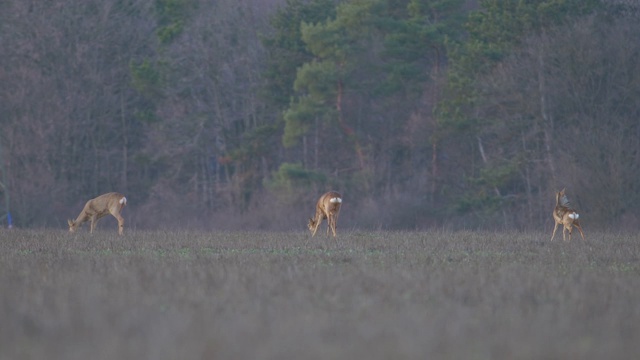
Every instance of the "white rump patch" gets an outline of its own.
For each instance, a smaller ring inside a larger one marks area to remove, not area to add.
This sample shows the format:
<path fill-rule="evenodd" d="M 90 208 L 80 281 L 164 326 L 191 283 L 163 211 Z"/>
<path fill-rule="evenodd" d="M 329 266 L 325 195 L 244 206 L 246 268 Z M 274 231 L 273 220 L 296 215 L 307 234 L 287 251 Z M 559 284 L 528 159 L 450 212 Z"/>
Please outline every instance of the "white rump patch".
<path fill-rule="evenodd" d="M 338 197 L 335 197 L 330 199 L 330 203 L 341 203 L 342 201 L 342 199 Z"/>
<path fill-rule="evenodd" d="M 119 202 L 121 204 L 126 205 L 127 201 L 126 197 L 122 197 Z"/>
<path fill-rule="evenodd" d="M 574 212 L 575 213 L 572 213 L 568 215 L 569 217 L 570 218 L 574 220 L 578 219 L 579 218 L 579 214 Z"/>

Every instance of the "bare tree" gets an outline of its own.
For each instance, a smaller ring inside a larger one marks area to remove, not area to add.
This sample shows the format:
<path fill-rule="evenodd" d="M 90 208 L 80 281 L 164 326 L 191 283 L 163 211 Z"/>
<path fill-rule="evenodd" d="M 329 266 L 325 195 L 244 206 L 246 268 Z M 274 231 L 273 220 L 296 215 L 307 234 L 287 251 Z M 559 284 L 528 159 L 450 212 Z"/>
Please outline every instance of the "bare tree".
<path fill-rule="evenodd" d="M 500 187 L 522 200 L 513 204 L 512 214 L 528 214 L 526 222 L 540 223 L 546 220 L 540 218 L 556 191 L 565 186 L 570 186 L 580 207 L 584 212 L 585 222 L 611 224 L 622 220 L 622 215 L 637 217 L 634 204 L 639 200 L 640 190 L 635 179 L 639 176 L 638 148 L 640 127 L 636 121 L 640 108 L 633 99 L 640 90 L 639 70 L 636 59 L 640 48 L 635 40 L 640 29 L 634 21 L 622 19 L 612 24 L 604 24 L 594 18 L 586 18 L 558 29 L 528 38 L 521 48 L 499 66 L 485 79 L 484 94 L 485 105 L 480 108 L 481 117 L 489 120 L 481 135 L 488 140 L 484 142 L 487 155 L 495 163 L 514 164 L 515 171 L 510 179 L 501 183 Z"/>
<path fill-rule="evenodd" d="M 51 203 L 52 207 L 40 207 L 41 211 L 54 214 L 70 199 L 78 195 L 86 196 L 108 189 L 128 187 L 129 161 L 130 153 L 141 145 L 131 103 L 135 101 L 135 93 L 130 89 L 129 61 L 148 51 L 149 37 L 154 32 L 149 22 L 145 23 L 143 13 L 150 11 L 150 2 L 141 0 L 124 3 L 116 0 L 103 1 L 11 1 L 5 4 L 2 18 L 3 34 L 0 43 L 4 55 L 0 61 L 2 88 L 5 110 L 2 125 L 7 131 L 10 175 L 18 222 L 24 224 L 56 217 L 35 214 L 29 209 L 33 203 L 45 201 Z"/>

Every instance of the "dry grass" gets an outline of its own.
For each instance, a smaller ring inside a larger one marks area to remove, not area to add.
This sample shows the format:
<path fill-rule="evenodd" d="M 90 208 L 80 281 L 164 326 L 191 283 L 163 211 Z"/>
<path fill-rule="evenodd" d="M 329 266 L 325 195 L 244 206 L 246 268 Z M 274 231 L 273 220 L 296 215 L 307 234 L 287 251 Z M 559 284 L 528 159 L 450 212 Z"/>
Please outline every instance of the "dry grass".
<path fill-rule="evenodd" d="M 322 236 L 309 240 L 307 233 L 253 233 L 130 232 L 122 239 L 106 229 L 91 236 L 85 232 L 73 236 L 61 231 L 21 231 L 0 232 L 0 359 L 340 359 L 626 359 L 640 352 L 640 237 L 589 233 L 588 241 L 550 242 L 548 233 L 430 232 L 341 232 L 336 243 Z"/>

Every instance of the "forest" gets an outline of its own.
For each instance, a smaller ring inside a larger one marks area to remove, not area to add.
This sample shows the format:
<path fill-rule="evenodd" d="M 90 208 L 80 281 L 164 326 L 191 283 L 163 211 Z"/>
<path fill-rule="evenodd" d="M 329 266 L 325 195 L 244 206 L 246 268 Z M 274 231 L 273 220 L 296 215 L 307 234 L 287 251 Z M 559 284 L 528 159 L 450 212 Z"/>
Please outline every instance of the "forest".
<path fill-rule="evenodd" d="M 344 201 L 338 226 L 343 229 L 542 229 L 552 234 L 555 193 L 564 187 L 586 230 L 637 230 L 640 215 L 640 4 L 633 0 L 39 0 L 3 0 L 0 5 L 0 219 L 6 227 L 9 211 L 15 228 L 66 227 L 66 219 L 75 218 L 87 199 L 115 190 L 126 195 L 129 203 L 123 212 L 129 228 L 162 228 L 287 230 L 303 229 L 319 195 L 328 190 L 341 191 Z"/>

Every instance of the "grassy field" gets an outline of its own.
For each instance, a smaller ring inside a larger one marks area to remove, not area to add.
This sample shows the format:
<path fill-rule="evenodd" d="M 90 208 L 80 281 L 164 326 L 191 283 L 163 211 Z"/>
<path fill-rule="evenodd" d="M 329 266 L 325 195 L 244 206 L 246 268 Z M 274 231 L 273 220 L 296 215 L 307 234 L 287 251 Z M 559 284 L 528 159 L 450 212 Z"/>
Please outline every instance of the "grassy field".
<path fill-rule="evenodd" d="M 0 232 L 0 359 L 605 359 L 627 359 L 640 355 L 640 235 L 587 233 L 587 243 L 576 238 L 571 242 L 549 241 L 550 233 L 462 232 L 341 232 L 335 242 L 322 235 L 310 240 L 307 233 L 214 232 L 210 233 L 132 231 L 122 238 L 105 229 L 90 236 L 85 230 L 74 236 L 59 230 L 17 230 Z"/>

